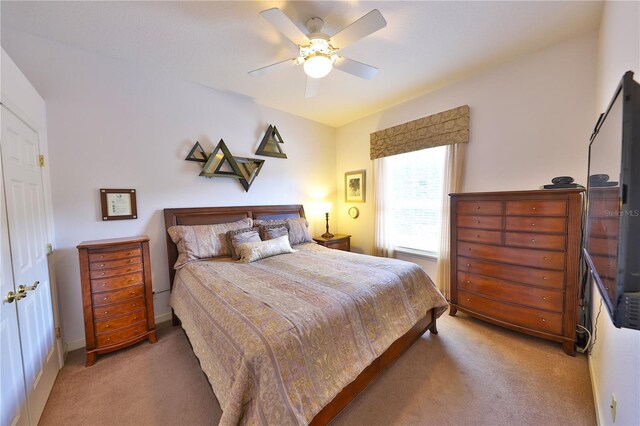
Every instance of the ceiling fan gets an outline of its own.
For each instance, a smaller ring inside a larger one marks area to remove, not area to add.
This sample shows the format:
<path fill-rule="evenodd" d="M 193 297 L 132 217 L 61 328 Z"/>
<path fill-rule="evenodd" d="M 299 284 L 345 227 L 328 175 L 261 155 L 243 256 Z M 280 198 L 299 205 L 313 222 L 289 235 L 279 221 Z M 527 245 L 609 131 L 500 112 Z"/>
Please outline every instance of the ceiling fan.
<path fill-rule="evenodd" d="M 302 64 L 307 77 L 305 97 L 310 98 L 317 94 L 318 80 L 328 74 L 334 67 L 344 72 L 366 79 L 371 79 L 377 74 L 378 68 L 338 55 L 338 51 L 365 37 L 385 27 L 387 23 L 379 10 L 374 9 L 331 37 L 321 31 L 325 21 L 315 16 L 306 22 L 307 34 L 302 31 L 279 8 L 270 8 L 259 13 L 291 41 L 298 46 L 298 56 L 248 72 L 253 76 L 261 76 L 276 69 Z"/>

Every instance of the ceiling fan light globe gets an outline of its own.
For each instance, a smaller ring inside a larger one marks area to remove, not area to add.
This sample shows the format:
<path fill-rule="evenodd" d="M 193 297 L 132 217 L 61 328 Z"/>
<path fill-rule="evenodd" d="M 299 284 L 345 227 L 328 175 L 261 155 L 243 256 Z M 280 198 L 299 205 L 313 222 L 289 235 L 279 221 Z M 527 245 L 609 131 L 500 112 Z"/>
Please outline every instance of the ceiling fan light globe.
<path fill-rule="evenodd" d="M 314 78 L 321 78 L 329 74 L 333 67 L 333 62 L 329 55 L 321 54 L 322 53 L 317 53 L 306 58 L 305 62 L 303 67 L 305 72 L 309 77 Z"/>

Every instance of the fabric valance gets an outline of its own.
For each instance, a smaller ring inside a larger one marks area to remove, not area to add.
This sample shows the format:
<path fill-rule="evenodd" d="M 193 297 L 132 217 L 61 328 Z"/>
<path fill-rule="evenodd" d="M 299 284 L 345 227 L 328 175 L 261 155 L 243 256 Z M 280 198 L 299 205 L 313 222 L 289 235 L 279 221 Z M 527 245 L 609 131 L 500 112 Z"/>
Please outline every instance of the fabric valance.
<path fill-rule="evenodd" d="M 372 160 L 388 156 L 449 144 L 468 143 L 469 139 L 469 105 L 464 105 L 459 107 L 428 116 L 392 127 L 370 134 L 370 156 Z"/>

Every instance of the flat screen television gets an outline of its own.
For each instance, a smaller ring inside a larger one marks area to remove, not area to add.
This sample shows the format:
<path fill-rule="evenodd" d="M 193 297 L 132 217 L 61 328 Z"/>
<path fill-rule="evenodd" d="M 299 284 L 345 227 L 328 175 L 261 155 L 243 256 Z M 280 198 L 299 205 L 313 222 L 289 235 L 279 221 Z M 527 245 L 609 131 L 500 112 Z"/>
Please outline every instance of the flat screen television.
<path fill-rule="evenodd" d="M 629 71 L 623 77 L 605 113 L 600 116 L 590 139 L 587 196 L 587 221 L 583 252 L 589 269 L 615 326 L 636 329 L 640 329 L 640 86 L 633 78 L 633 72 Z"/>

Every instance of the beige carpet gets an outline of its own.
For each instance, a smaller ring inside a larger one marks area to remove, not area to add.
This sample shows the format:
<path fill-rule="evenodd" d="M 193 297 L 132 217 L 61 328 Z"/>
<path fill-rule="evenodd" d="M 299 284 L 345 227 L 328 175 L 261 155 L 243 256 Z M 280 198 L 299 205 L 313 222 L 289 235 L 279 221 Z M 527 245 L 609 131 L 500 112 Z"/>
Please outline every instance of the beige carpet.
<path fill-rule="evenodd" d="M 586 357 L 580 355 L 572 358 L 564 354 L 560 345 L 505 330 L 459 313 L 454 319 L 445 314 L 438 324 L 440 334 L 434 337 L 428 332 L 396 363 L 366 390 L 334 421 L 333 425 L 594 425 L 596 421 Z M 179 327 L 159 326 L 159 342 L 152 345 L 146 342 L 112 354 L 100 357 L 94 367 L 84 368 L 84 352 L 80 349 L 69 354 L 65 367 L 61 370 L 41 419 L 40 425 L 217 425 L 221 413 L 220 408 L 183 332 Z"/>

